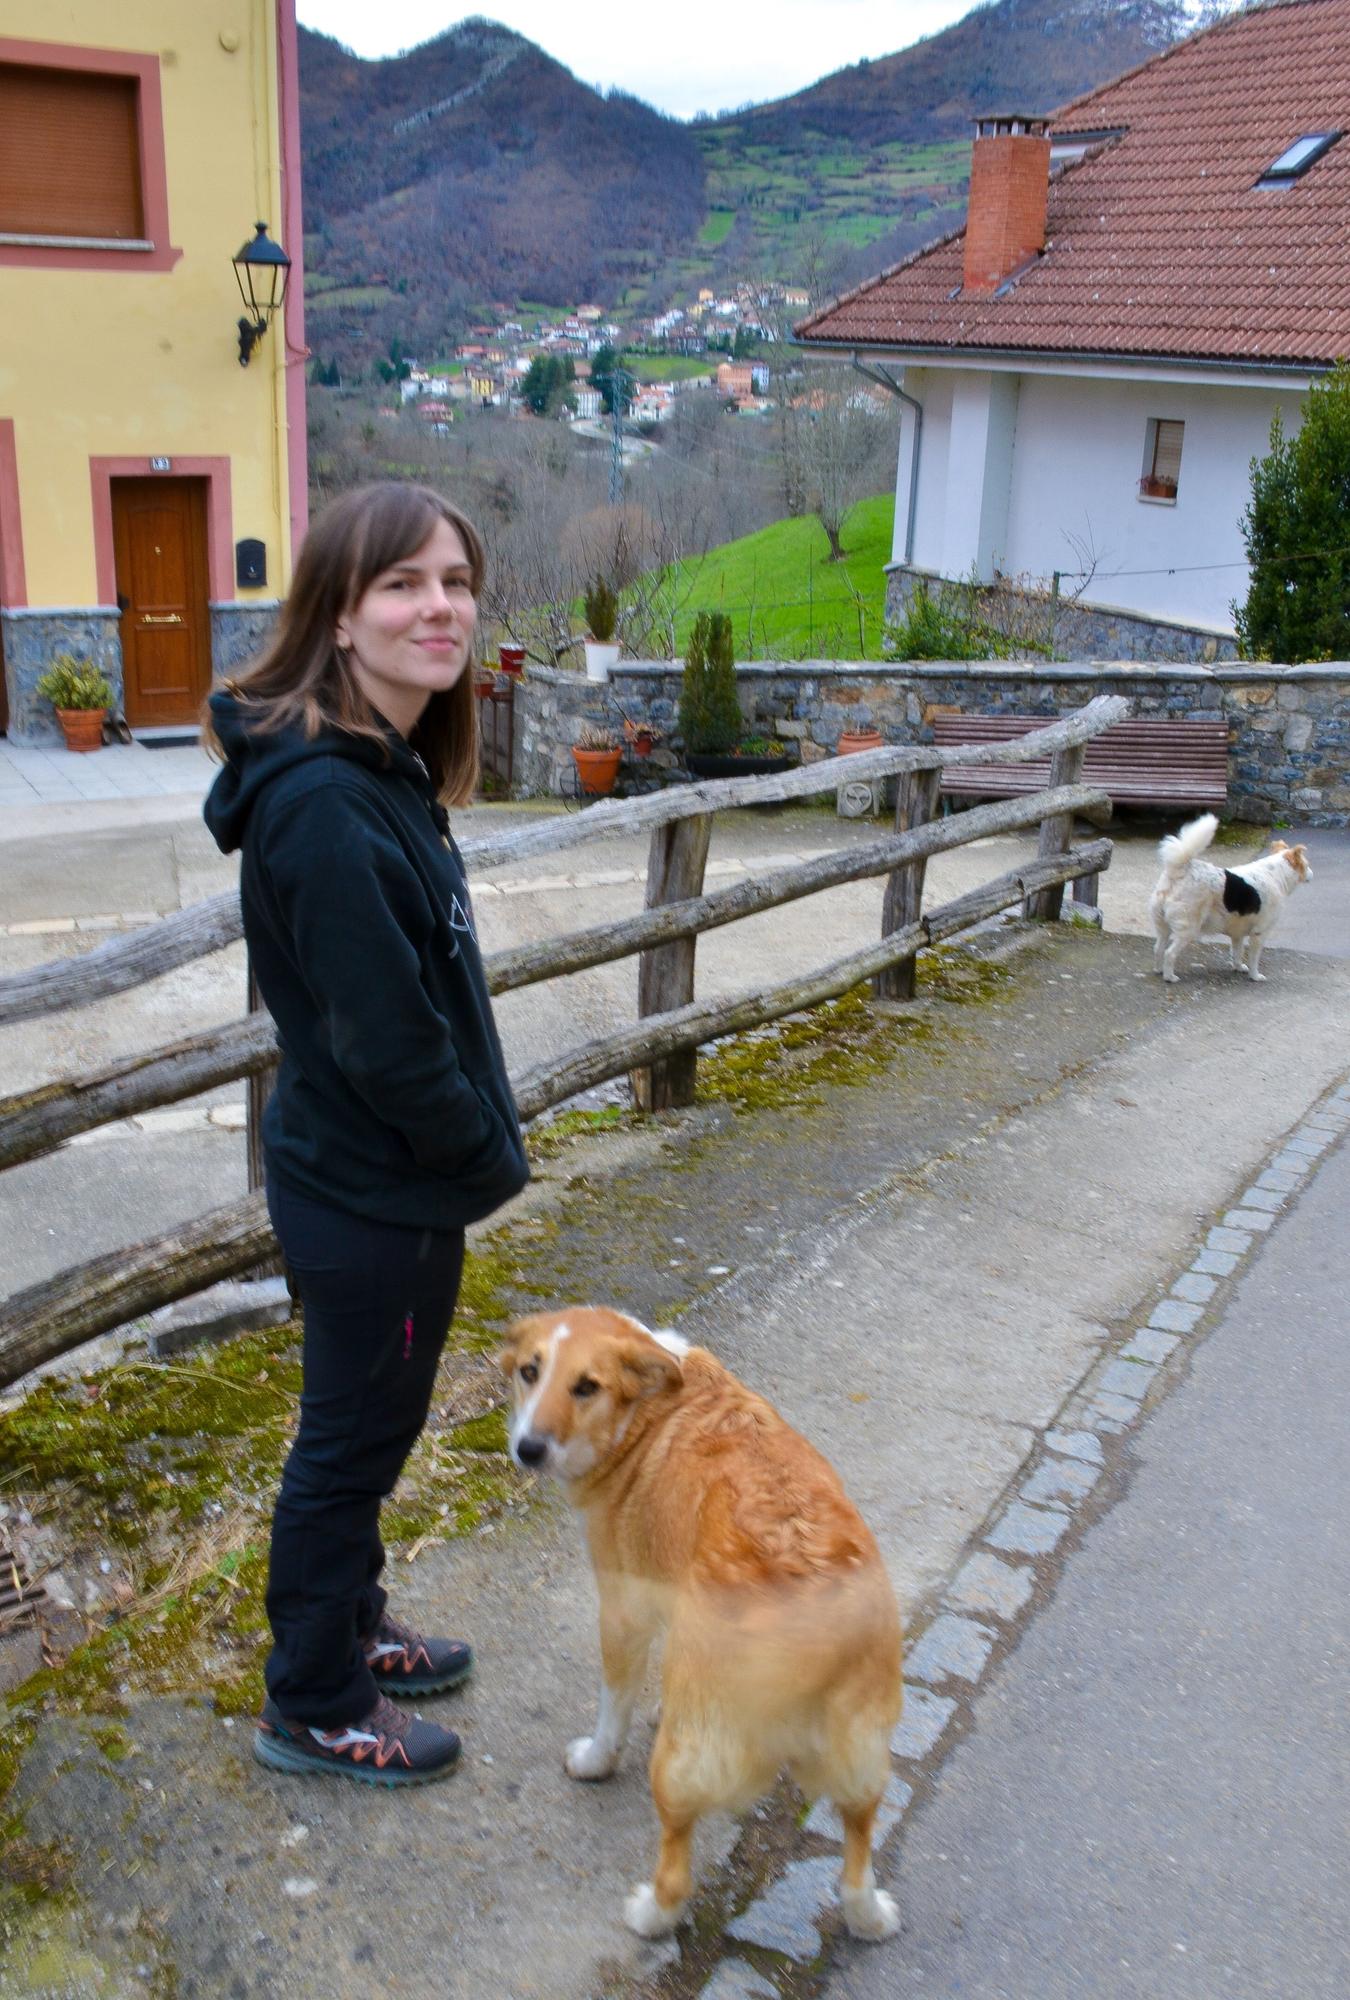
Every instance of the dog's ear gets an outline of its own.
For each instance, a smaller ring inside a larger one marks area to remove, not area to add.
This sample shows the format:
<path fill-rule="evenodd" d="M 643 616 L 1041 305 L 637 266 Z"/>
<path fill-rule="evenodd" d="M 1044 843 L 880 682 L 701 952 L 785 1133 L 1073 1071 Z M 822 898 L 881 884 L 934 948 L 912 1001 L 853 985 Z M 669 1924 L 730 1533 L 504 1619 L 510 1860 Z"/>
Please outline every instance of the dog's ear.
<path fill-rule="evenodd" d="M 683 1379 L 682 1359 L 649 1338 L 625 1340 L 618 1349 L 621 1394 L 634 1401 L 661 1393 L 665 1389 L 677 1387 Z"/>
<path fill-rule="evenodd" d="M 529 1327 L 529 1319 L 520 1319 L 513 1323 L 506 1333 L 506 1344 L 497 1355 L 497 1364 L 503 1374 L 508 1380 L 512 1377 L 519 1362 L 521 1345 Z"/>
<path fill-rule="evenodd" d="M 1281 839 L 1275 839 L 1272 843 L 1272 853 L 1277 854 L 1287 851 L 1286 843 Z"/>

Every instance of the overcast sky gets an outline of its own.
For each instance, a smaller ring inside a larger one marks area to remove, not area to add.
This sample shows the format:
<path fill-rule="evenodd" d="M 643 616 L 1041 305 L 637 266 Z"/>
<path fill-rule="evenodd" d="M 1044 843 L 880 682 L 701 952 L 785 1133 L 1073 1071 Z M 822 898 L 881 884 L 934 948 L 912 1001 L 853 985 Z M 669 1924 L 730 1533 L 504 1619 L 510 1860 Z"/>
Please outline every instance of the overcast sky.
<path fill-rule="evenodd" d="M 461 8 L 446 0 L 297 0 L 300 22 L 331 35 L 360 55 L 372 57 L 414 48 L 476 12 L 501 22 L 531 39 L 589 84 L 620 87 L 675 115 L 685 117 L 784 96 L 862 57 L 886 56 L 968 13 L 973 0 L 679 0 L 678 7 L 636 7 L 628 0 L 485 0 L 477 7 Z"/>

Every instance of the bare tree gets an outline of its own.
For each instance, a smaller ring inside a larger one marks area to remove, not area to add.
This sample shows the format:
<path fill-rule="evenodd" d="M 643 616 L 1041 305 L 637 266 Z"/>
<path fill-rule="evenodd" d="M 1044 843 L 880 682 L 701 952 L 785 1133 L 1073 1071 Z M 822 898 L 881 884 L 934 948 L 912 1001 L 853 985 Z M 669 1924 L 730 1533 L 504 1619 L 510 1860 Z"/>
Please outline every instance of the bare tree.
<path fill-rule="evenodd" d="M 894 447 L 894 425 L 891 414 L 855 372 L 839 364 L 808 365 L 779 398 L 784 490 L 800 503 L 788 511 L 813 512 L 818 516 L 829 543 L 832 563 L 843 559 L 842 536 L 843 522 L 854 503 L 890 485 Z"/>

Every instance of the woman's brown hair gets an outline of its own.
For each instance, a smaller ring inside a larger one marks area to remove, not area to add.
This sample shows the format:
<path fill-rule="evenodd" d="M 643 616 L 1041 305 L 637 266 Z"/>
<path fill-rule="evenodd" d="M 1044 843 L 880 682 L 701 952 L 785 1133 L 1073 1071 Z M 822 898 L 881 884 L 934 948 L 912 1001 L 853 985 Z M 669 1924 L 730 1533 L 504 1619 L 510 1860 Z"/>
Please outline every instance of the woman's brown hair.
<path fill-rule="evenodd" d="M 476 528 L 455 506 L 429 487 L 389 480 L 353 489 L 330 503 L 310 526 L 297 559 L 293 580 L 271 640 L 257 660 L 229 680 L 230 689 L 260 710 L 254 727 L 263 731 L 298 725 L 312 738 L 326 725 L 385 742 L 388 734 L 336 645 L 337 620 L 356 605 L 377 576 L 420 549 L 442 519 L 457 531 L 467 555 L 473 596 L 479 598 L 485 574 L 485 552 Z M 409 742 L 425 763 L 438 796 L 454 804 L 466 803 L 479 781 L 479 752 L 474 692 L 476 643 L 455 686 L 432 694 Z M 208 709 L 203 713 L 203 739 L 207 749 L 223 754 Z"/>

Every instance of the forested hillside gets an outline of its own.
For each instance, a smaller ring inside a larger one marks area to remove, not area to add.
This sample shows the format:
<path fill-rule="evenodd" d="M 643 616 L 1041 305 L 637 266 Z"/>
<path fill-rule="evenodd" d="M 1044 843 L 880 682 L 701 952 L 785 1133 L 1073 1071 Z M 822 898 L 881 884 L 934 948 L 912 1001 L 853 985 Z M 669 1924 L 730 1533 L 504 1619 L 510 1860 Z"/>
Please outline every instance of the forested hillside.
<path fill-rule="evenodd" d="M 704 216 L 703 165 L 690 129 L 629 97 L 597 94 L 527 40 L 487 22 L 473 21 L 408 54 L 379 61 L 358 60 L 324 36 L 301 29 L 300 54 L 306 224 L 316 270 L 344 286 L 370 284 L 407 297 L 412 335 L 431 301 L 440 315 L 470 301 L 531 299 L 554 305 L 594 296 L 606 301 L 657 267 L 696 233 Z"/>

